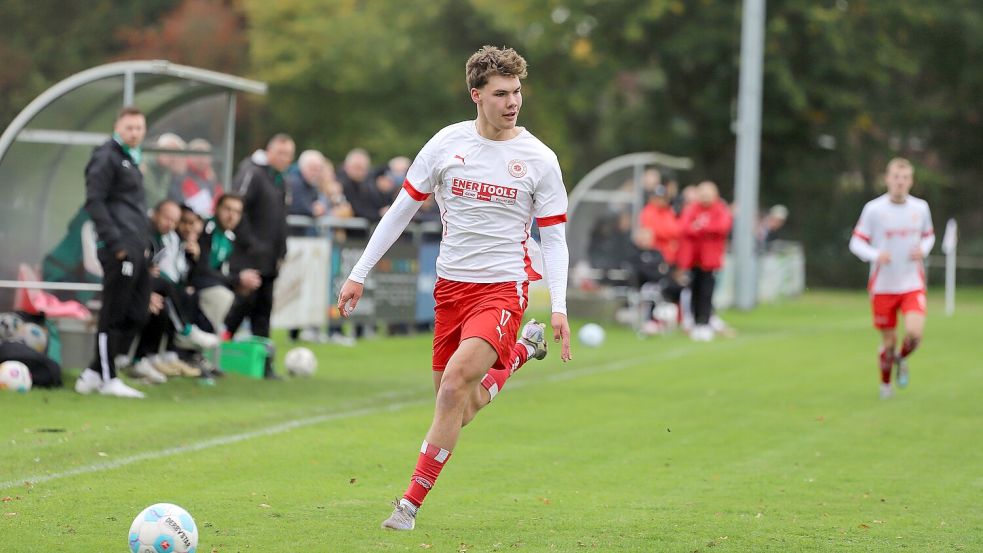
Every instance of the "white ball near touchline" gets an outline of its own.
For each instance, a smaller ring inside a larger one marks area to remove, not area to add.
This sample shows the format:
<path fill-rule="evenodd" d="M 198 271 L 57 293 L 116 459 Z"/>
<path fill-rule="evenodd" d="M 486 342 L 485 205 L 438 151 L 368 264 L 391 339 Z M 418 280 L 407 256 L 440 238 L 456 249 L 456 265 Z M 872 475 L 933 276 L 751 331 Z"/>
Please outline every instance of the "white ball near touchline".
<path fill-rule="evenodd" d="M 581 343 L 588 347 L 600 347 L 603 343 L 605 339 L 605 331 L 600 325 L 593 323 L 588 323 L 581 327 L 578 333 L 578 337 Z"/>

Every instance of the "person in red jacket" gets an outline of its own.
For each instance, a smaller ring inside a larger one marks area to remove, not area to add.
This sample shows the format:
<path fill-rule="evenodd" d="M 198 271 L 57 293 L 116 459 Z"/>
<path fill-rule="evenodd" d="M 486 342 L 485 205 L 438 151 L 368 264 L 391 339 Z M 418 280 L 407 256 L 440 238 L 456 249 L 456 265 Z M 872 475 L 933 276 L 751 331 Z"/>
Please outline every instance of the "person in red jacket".
<path fill-rule="evenodd" d="M 713 339 L 715 331 L 708 325 L 712 312 L 712 299 L 715 283 L 714 272 L 722 267 L 727 243 L 727 238 L 732 226 L 732 218 L 728 207 L 719 197 L 717 186 L 713 182 L 705 181 L 697 186 L 697 201 L 689 204 L 684 208 L 680 216 L 681 241 L 676 258 L 677 265 L 681 268 L 691 270 L 692 307 L 695 325 L 691 333 L 691 339 L 698 341 L 709 341 Z"/>
<path fill-rule="evenodd" d="M 680 228 L 676 214 L 670 205 L 666 187 L 658 184 L 649 196 L 648 201 L 639 214 L 639 225 L 643 231 L 644 248 L 658 251 L 669 265 L 674 265 L 676 257 L 680 235 Z"/>

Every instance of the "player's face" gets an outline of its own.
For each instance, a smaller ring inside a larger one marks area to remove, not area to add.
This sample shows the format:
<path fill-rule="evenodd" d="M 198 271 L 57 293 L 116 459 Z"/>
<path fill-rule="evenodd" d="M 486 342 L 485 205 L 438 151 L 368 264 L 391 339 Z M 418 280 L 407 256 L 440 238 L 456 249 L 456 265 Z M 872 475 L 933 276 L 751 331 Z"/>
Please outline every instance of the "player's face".
<path fill-rule="evenodd" d="M 907 196 L 913 184 L 913 172 L 910 168 L 895 166 L 889 169 L 885 179 L 889 196 L 896 201 L 903 201 Z"/>
<path fill-rule="evenodd" d="M 222 228 L 226 230 L 234 230 L 238 225 L 242 218 L 243 208 L 242 202 L 231 199 L 227 199 L 220 204 L 216 209 L 216 216 Z"/>
<path fill-rule="evenodd" d="M 515 128 L 522 103 L 521 86 L 520 80 L 516 77 L 510 77 L 495 75 L 490 77 L 487 83 L 479 89 L 472 89 L 472 98 L 478 106 L 485 120 L 495 128 L 501 130 L 507 130 Z"/>
<path fill-rule="evenodd" d="M 146 123 L 144 115 L 130 114 L 124 116 L 117 120 L 114 126 L 114 130 L 122 139 L 125 144 L 131 148 L 135 148 L 143 142 L 146 132 Z"/>

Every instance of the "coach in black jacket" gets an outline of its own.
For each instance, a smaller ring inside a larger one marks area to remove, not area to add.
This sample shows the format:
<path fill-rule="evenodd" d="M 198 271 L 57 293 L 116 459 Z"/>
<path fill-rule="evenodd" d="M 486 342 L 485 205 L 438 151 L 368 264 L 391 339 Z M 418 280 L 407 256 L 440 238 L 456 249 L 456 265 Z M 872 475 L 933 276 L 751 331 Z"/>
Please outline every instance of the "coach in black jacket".
<path fill-rule="evenodd" d="M 142 175 L 138 166 L 140 161 L 140 146 L 146 133 L 146 119 L 139 109 L 128 107 L 121 110 L 114 124 L 114 136 L 96 149 L 85 169 L 86 193 L 85 208 L 95 225 L 98 237 L 98 257 L 103 269 L 102 307 L 99 316 L 95 358 L 90 366 L 82 372 L 75 384 L 76 391 L 82 394 L 98 393 L 120 397 L 143 398 L 143 393 L 128 386 L 118 378 L 113 358 L 127 349 L 132 339 L 146 323 L 151 293 L 149 267 L 150 247 L 150 224 L 147 212 Z"/>
<path fill-rule="evenodd" d="M 286 193 L 285 172 L 293 161 L 295 150 L 294 141 L 287 134 L 277 134 L 269 141 L 265 150 L 258 150 L 249 158 L 241 163 L 231 189 L 244 199 L 243 217 L 236 233 L 244 247 L 233 249 L 231 267 L 237 273 L 244 269 L 256 269 L 263 279 L 260 287 L 248 296 L 237 298 L 225 321 L 228 333 L 234 334 L 244 319 L 249 316 L 253 335 L 266 337 L 270 336 L 270 319 L 273 302 L 273 284 L 286 253 Z"/>

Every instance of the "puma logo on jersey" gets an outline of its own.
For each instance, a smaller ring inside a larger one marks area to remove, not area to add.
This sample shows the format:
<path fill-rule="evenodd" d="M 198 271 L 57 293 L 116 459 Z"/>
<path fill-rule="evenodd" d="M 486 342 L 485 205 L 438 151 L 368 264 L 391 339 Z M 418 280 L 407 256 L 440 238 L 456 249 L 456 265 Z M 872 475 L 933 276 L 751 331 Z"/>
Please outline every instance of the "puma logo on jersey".
<path fill-rule="evenodd" d="M 132 166 L 128 160 L 123 160 L 121 164 L 123 168 L 130 169 Z"/>
<path fill-rule="evenodd" d="M 463 156 L 459 155 L 455 155 L 454 158 L 460 160 L 463 166 L 465 164 L 465 160 Z"/>

